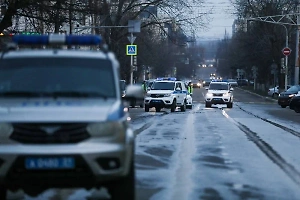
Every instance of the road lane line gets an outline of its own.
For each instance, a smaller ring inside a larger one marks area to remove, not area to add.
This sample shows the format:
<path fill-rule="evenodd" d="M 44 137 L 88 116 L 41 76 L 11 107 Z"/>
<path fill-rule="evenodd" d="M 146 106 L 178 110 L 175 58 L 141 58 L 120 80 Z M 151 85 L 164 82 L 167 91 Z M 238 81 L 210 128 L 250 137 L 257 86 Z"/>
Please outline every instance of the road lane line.
<path fill-rule="evenodd" d="M 191 113 L 189 113 L 185 123 L 183 139 L 179 147 L 177 164 L 177 168 L 174 175 L 175 178 L 173 186 L 171 188 L 172 195 L 171 196 L 171 200 L 182 200 L 195 199 L 189 196 L 193 193 L 194 187 L 194 182 L 192 178 L 195 170 L 195 163 L 193 162 L 193 158 L 197 152 L 195 141 L 195 131 L 194 127 L 195 121 L 195 116 L 192 111 Z M 200 106 L 198 106 L 194 109 L 200 109 Z"/>

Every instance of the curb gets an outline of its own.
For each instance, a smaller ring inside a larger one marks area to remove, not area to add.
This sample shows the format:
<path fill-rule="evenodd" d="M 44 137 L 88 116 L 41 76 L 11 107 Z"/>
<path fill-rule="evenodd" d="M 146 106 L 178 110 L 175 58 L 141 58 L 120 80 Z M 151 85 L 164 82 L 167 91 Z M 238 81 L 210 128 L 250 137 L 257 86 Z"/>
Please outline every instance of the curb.
<path fill-rule="evenodd" d="M 248 93 L 262 98 L 273 102 L 277 102 L 278 100 L 268 97 L 264 96 L 258 94 L 244 89 L 237 87 L 235 88 L 239 88 L 237 89 L 241 90 Z"/>

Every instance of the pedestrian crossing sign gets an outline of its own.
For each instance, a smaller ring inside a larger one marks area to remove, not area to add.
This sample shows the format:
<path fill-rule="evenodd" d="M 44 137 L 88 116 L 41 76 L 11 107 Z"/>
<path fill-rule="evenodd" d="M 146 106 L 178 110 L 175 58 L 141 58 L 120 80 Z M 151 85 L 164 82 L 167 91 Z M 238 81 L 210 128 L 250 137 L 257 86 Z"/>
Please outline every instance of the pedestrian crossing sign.
<path fill-rule="evenodd" d="M 133 55 L 133 56 L 137 55 L 137 45 L 126 45 L 126 55 Z"/>

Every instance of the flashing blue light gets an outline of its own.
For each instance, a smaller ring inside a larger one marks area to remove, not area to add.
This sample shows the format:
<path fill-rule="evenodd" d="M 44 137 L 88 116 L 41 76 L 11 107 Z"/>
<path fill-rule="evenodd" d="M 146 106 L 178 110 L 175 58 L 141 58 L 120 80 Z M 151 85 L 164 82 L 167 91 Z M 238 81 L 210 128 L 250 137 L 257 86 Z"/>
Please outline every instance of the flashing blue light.
<path fill-rule="evenodd" d="M 98 45 L 102 43 L 102 39 L 100 36 L 92 35 L 69 35 L 55 34 L 51 34 L 49 35 L 14 35 L 12 39 L 12 41 L 20 45 L 47 45 L 51 44 L 70 45 Z"/>
<path fill-rule="evenodd" d="M 178 80 L 174 77 L 164 77 L 160 78 L 155 79 L 161 81 L 163 80 L 174 81 Z"/>

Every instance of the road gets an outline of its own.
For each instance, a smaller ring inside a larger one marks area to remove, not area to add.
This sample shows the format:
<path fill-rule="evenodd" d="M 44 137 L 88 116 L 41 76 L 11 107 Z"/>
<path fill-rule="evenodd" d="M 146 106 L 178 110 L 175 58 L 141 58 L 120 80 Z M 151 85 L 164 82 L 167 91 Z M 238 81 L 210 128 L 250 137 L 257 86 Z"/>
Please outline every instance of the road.
<path fill-rule="evenodd" d="M 136 155 L 135 159 L 136 173 L 136 188 L 138 200 L 178 200 L 219 199 L 299 199 L 300 193 L 300 158 L 296 152 L 300 152 L 300 115 L 287 108 L 283 109 L 276 102 L 250 94 L 237 88 L 233 91 L 234 95 L 234 104 L 232 110 L 221 105 L 205 109 L 204 102 L 205 88 L 194 89 L 193 99 L 194 103 L 194 108 L 185 112 L 177 111 L 173 114 L 167 108 L 158 113 L 153 110 L 146 114 L 142 108 L 130 108 L 132 120 L 131 124 L 136 133 Z M 63 199 L 110 199 L 105 190 L 99 191 L 87 191 L 83 189 L 62 190 L 52 189 L 46 191 L 38 197 L 33 198 L 23 194 L 10 194 L 10 199 L 50 200 Z"/>

